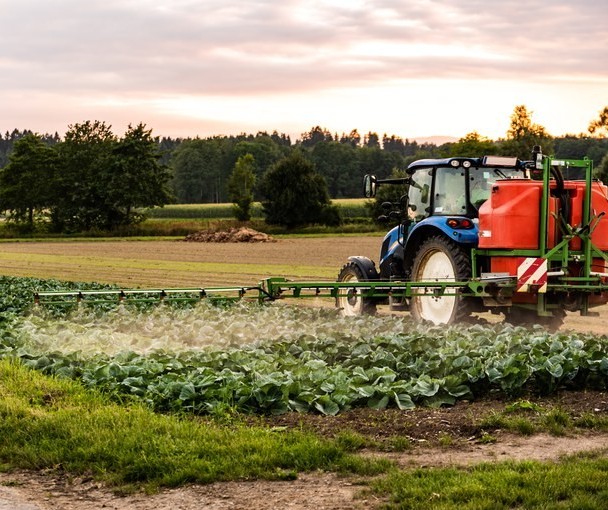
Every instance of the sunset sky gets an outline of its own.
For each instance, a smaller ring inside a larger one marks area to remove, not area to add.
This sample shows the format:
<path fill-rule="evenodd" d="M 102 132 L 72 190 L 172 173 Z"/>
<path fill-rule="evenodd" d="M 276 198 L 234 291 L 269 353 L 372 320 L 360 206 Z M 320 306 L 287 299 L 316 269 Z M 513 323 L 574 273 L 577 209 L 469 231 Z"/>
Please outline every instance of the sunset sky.
<path fill-rule="evenodd" d="M 608 102 L 608 3 L 596 0 L 376 0 L 55 0 L 0 0 L 0 132 L 22 129 L 63 134 L 69 125 L 87 120 L 104 120 L 120 136 L 129 124 L 145 123 L 158 136 L 188 137 L 278 131 L 297 138 L 316 124 L 339 134 L 352 131 L 386 133 L 410 139 L 434 136 L 461 137 L 474 130 L 494 140 L 505 136 L 514 107 L 523 103 L 532 113 L 532 119 L 556 136 L 582 133 Z"/>

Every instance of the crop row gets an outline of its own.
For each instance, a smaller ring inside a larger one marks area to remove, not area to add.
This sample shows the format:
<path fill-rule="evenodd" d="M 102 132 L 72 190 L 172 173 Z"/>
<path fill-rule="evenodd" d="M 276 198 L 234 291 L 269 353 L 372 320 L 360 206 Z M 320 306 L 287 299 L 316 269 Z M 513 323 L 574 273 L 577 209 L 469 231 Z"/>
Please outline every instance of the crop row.
<path fill-rule="evenodd" d="M 352 340 L 302 338 L 294 342 L 276 342 L 226 349 L 211 349 L 178 353 L 156 352 L 144 355 L 126 351 L 113 356 L 101 355 L 83 358 L 79 353 L 32 355 L 22 350 L 11 349 L 26 365 L 46 373 L 78 379 L 87 386 L 100 389 L 119 398 L 137 398 L 159 411 L 181 411 L 208 413 L 227 408 L 245 412 L 279 413 L 287 411 L 317 411 L 329 415 L 356 406 L 382 408 L 393 405 L 405 410 L 420 405 L 452 404 L 459 398 L 472 398 L 499 391 L 512 396 L 526 390 L 548 394 L 561 387 L 580 388 L 605 388 L 608 381 L 608 345 L 605 339 L 592 337 L 574 338 L 510 328 L 483 328 L 477 326 L 467 329 L 432 329 L 352 344 Z"/>
<path fill-rule="evenodd" d="M 171 351 L 154 350 L 147 352 L 124 351 L 111 354 L 89 354 L 78 350 L 43 352 L 20 336 L 28 318 L 13 317 L 2 324 L 1 355 L 18 358 L 26 365 L 44 373 L 79 380 L 85 385 L 109 393 L 119 400 L 136 399 L 161 412 L 217 413 L 229 409 L 250 413 L 315 412 L 334 414 L 356 406 L 412 408 L 417 405 L 438 406 L 495 393 L 514 395 L 527 391 L 548 394 L 562 388 L 580 389 L 589 388 L 605 389 L 608 384 L 608 340 L 605 336 L 550 334 L 541 329 L 528 330 L 506 326 L 474 326 L 467 328 L 427 328 L 402 321 L 396 333 L 390 318 L 372 320 L 373 329 L 362 330 L 345 328 L 345 320 L 327 311 L 283 307 L 274 313 L 274 320 L 291 320 L 296 333 L 289 335 L 278 329 L 274 337 L 264 336 L 255 327 L 256 339 L 243 345 L 199 345 L 189 350 Z M 259 306 L 234 309 L 234 318 L 254 324 L 257 316 L 265 313 Z M 145 312 L 135 312 L 128 318 L 134 330 L 150 326 Z M 114 315 L 105 313 L 98 316 L 108 332 L 118 324 Z M 298 324 L 323 323 L 325 329 L 306 330 Z M 60 318 L 44 318 L 51 327 Z M 230 307 L 221 313 L 231 316 Z M 206 312 L 194 308 L 192 314 Z M 172 316 L 173 327 L 180 327 Z"/>

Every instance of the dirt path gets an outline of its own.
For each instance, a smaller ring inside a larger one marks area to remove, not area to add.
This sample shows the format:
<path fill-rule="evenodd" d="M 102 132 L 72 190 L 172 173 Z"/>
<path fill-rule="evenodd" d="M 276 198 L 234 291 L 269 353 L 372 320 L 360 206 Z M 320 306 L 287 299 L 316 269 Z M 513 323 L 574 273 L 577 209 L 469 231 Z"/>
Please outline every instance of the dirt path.
<path fill-rule="evenodd" d="M 243 510 L 283 509 L 312 510 L 330 509 L 341 510 L 371 508 L 367 500 L 355 498 L 361 486 L 355 485 L 354 481 L 331 474 L 302 474 L 297 480 L 276 482 L 258 481 L 217 483 L 205 486 L 191 486 L 163 491 L 153 495 L 140 494 L 128 496 L 117 495 L 100 485 L 87 479 L 66 479 L 27 473 L 20 473 L 11 475 L 0 475 L 0 484 L 9 484 L 9 487 L 0 487 L 0 510 L 97 510 L 103 508 L 110 510 Z"/>
<path fill-rule="evenodd" d="M 97 510 L 102 508 L 110 510 L 268 510 L 282 509 L 303 510 L 354 510 L 375 508 L 382 501 L 365 491 L 365 480 L 325 473 L 301 474 L 297 480 L 272 482 L 262 481 L 227 482 L 165 490 L 153 495 L 140 494 L 125 496 L 118 495 L 102 485 L 88 478 L 61 477 L 36 473 L 21 472 L 10 474 L 0 474 L 0 510 Z M 531 460 L 554 461 L 565 455 L 594 451 L 608 452 L 608 434 L 568 437 L 556 437 L 541 434 L 531 437 L 505 435 L 495 444 L 478 444 L 474 442 L 448 448 L 417 448 L 412 451 L 398 454 L 373 454 L 391 459 L 403 468 L 461 466 L 486 462 Z"/>

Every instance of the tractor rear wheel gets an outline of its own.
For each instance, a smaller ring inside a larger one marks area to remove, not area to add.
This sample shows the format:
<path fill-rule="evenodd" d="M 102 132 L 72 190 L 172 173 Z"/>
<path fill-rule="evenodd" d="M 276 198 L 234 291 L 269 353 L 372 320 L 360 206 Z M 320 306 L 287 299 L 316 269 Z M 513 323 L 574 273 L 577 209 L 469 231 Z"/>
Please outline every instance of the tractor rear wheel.
<path fill-rule="evenodd" d="M 442 236 L 433 236 L 422 243 L 413 261 L 411 276 L 412 281 L 465 281 L 471 278 L 471 266 L 470 255 L 461 246 Z M 470 313 L 470 308 L 467 299 L 459 294 L 459 290 L 456 290 L 456 295 L 444 296 L 433 295 L 433 290 L 417 289 L 418 295 L 412 296 L 410 310 L 415 320 L 420 322 L 427 321 L 437 324 L 451 324 L 465 319 Z M 448 289 L 449 293 L 453 289 Z"/>
<path fill-rule="evenodd" d="M 340 309 L 343 316 L 356 316 L 365 314 L 372 315 L 376 313 L 376 304 L 371 298 L 362 298 L 360 289 L 354 288 L 348 288 L 345 293 L 340 289 L 340 293 L 346 295 L 341 295 L 336 298 L 336 306 Z M 343 266 L 338 276 L 338 282 L 359 282 L 368 281 L 364 274 L 357 264 L 350 262 Z"/>

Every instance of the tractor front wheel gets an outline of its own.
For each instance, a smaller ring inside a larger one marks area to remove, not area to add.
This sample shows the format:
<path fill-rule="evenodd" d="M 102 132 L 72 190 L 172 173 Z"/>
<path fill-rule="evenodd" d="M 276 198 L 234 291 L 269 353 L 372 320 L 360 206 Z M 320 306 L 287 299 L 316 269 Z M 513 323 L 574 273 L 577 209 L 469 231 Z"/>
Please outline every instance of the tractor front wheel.
<path fill-rule="evenodd" d="M 464 248 L 442 236 L 433 236 L 422 243 L 414 259 L 411 275 L 414 282 L 428 282 L 465 281 L 471 278 L 471 265 L 470 256 Z M 456 295 L 438 295 L 431 289 L 420 288 L 415 290 L 416 295 L 412 296 L 410 310 L 414 319 L 420 322 L 427 321 L 436 324 L 451 324 L 465 319 L 470 313 L 469 304 L 466 299 L 460 295 L 460 289 L 450 288 L 446 289 L 447 293 Z"/>
<path fill-rule="evenodd" d="M 336 306 L 340 309 L 342 316 L 356 316 L 365 314 L 372 315 L 376 313 L 376 304 L 371 298 L 363 298 L 361 295 L 361 290 L 354 287 L 346 289 L 340 289 L 340 294 L 336 299 Z M 351 282 L 349 283 L 368 281 L 359 266 L 353 262 L 349 262 L 343 266 L 338 276 L 338 282 Z"/>

